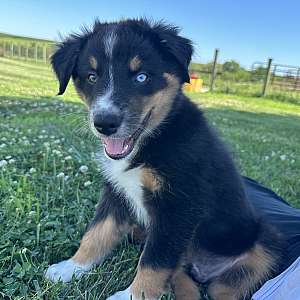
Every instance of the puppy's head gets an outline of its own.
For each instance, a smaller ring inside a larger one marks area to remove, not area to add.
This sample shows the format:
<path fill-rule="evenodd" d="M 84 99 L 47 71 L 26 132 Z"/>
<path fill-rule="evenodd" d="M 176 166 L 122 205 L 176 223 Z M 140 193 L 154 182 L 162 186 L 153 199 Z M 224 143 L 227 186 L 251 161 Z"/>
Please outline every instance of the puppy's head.
<path fill-rule="evenodd" d="M 52 57 L 52 65 L 59 81 L 59 94 L 63 94 L 71 77 L 80 96 L 88 106 L 91 126 L 94 133 L 102 140 L 106 154 L 112 159 L 120 159 L 129 155 L 133 150 L 138 148 L 138 143 L 160 125 L 171 110 L 176 95 L 181 87 L 182 83 L 189 81 L 188 68 L 192 53 L 191 41 L 178 35 L 178 29 L 163 23 L 152 24 L 145 20 L 127 20 L 115 23 L 101 23 L 97 21 L 91 31 L 85 30 L 82 34 L 70 36 L 61 43 Z"/>

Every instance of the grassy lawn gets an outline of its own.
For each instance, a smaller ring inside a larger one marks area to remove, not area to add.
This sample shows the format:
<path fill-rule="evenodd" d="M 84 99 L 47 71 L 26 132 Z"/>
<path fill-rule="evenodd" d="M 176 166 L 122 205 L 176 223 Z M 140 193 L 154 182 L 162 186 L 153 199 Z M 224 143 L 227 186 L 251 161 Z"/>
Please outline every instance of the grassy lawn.
<path fill-rule="evenodd" d="M 0 296 L 15 299 L 104 299 L 113 292 L 126 287 L 132 280 L 138 257 L 138 247 L 130 245 L 125 240 L 103 265 L 93 270 L 81 280 L 67 285 L 51 283 L 43 280 L 43 273 L 48 265 L 67 258 L 73 254 L 88 223 L 92 216 L 101 192 L 101 177 L 93 155 L 99 144 L 88 131 L 85 119 L 86 111 L 71 87 L 63 97 L 55 97 L 57 85 L 49 67 L 43 64 L 29 63 L 0 58 L 0 225 Z M 242 173 L 255 179 L 270 187 L 294 205 L 300 207 L 300 105 L 268 99 L 245 97 L 221 94 L 191 94 L 190 96 L 203 107 L 211 124 L 217 128 L 232 150 Z"/>

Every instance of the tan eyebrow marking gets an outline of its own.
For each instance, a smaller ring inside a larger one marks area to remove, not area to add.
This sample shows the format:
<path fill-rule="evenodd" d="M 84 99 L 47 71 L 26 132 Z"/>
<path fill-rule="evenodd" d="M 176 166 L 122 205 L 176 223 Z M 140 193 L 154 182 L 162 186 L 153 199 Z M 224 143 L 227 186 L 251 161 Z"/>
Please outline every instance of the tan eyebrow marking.
<path fill-rule="evenodd" d="M 97 70 L 98 64 L 98 63 L 95 57 L 94 56 L 90 56 L 89 59 L 90 64 L 93 69 L 96 70 Z"/>
<path fill-rule="evenodd" d="M 141 65 L 141 61 L 139 57 L 137 55 L 132 59 L 131 60 L 129 64 L 130 70 L 133 71 L 133 72 L 138 70 Z"/>

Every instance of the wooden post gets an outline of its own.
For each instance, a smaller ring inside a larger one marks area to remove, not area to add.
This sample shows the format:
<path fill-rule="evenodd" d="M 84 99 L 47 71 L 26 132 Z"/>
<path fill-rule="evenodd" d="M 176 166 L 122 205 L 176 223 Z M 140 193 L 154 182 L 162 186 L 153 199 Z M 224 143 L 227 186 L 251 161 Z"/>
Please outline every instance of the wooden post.
<path fill-rule="evenodd" d="M 34 56 L 36 62 L 38 59 L 38 48 L 37 44 L 35 44 L 34 51 Z"/>
<path fill-rule="evenodd" d="M 14 51 L 14 46 L 15 45 L 11 44 L 10 49 L 10 53 L 11 57 L 13 57 Z"/>
<path fill-rule="evenodd" d="M 270 81 L 271 73 L 272 63 L 273 59 L 271 58 L 269 58 L 268 62 L 267 69 L 264 81 L 262 95 L 264 97 L 266 95 L 268 86 Z"/>
<path fill-rule="evenodd" d="M 46 52 L 47 49 L 45 45 L 43 48 L 43 60 L 46 64 L 47 60 L 47 50 Z"/>
<path fill-rule="evenodd" d="M 28 60 L 29 51 L 28 44 L 25 49 L 25 59 Z"/>
<path fill-rule="evenodd" d="M 210 91 L 212 92 L 214 89 L 214 85 L 217 73 L 217 64 L 219 52 L 219 49 L 215 49 L 214 59 L 213 64 L 211 75 L 210 86 Z"/>
<path fill-rule="evenodd" d="M 300 68 L 298 68 L 295 80 L 295 85 L 294 90 L 297 91 L 298 89 L 300 74 Z"/>
<path fill-rule="evenodd" d="M 4 42 L 1 43 L 0 52 L 0 56 L 3 56 L 4 58 L 4 54 L 5 44 Z"/>
<path fill-rule="evenodd" d="M 6 54 L 6 42 L 4 42 L 4 46 L 3 55 L 5 58 Z"/>

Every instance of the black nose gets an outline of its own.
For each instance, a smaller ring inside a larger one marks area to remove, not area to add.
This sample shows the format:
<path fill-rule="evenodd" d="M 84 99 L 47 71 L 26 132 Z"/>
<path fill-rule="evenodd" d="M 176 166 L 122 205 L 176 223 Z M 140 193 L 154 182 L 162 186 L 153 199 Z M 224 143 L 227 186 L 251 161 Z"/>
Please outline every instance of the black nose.
<path fill-rule="evenodd" d="M 94 125 L 97 131 L 103 134 L 108 136 L 113 134 L 116 133 L 122 122 L 122 117 L 120 113 L 104 112 L 103 112 L 96 114 L 94 117 Z"/>

